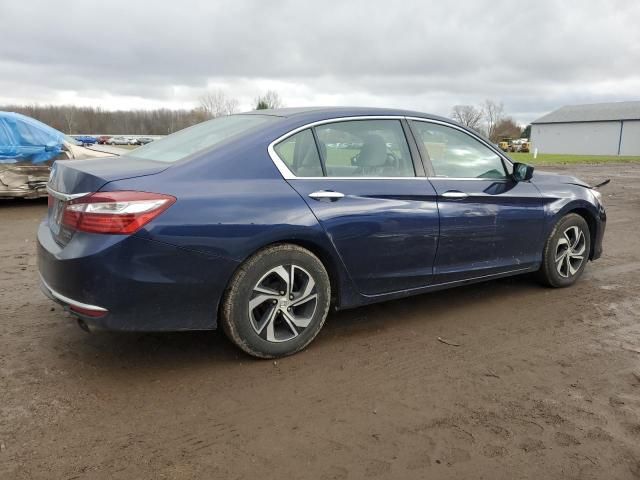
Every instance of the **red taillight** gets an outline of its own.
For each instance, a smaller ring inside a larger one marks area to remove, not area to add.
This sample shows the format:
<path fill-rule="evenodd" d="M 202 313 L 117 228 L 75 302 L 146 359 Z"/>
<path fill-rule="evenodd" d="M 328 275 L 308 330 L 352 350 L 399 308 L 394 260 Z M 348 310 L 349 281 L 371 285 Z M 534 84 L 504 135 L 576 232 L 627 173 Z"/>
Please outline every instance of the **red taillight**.
<path fill-rule="evenodd" d="M 117 234 L 132 234 L 171 206 L 176 200 L 174 196 L 153 193 L 132 191 L 116 191 L 112 192 L 98 192 L 69 201 L 65 206 L 62 222 L 67 228 L 90 233 Z"/>
<path fill-rule="evenodd" d="M 97 310 L 86 308 L 81 307 L 73 305 L 70 305 L 69 308 L 72 311 L 89 317 L 98 318 L 106 315 L 109 312 L 105 310 Z"/>

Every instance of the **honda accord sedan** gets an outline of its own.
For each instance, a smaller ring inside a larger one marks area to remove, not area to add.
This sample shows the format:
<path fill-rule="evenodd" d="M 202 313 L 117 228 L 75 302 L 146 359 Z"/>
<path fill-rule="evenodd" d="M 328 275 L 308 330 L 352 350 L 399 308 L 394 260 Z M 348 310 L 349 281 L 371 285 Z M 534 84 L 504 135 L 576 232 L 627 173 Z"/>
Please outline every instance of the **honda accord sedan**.
<path fill-rule="evenodd" d="M 417 112 L 366 108 L 309 108 L 258 111 L 218 118 L 184 130 L 137 149 L 118 159 L 56 161 L 48 184 L 49 210 L 38 231 L 39 265 L 43 291 L 77 318 L 82 328 L 128 331 L 210 330 L 221 326 L 233 343 L 252 356 L 271 358 L 291 354 L 306 347 L 320 331 L 330 309 L 343 309 L 533 271 L 548 287 L 569 287 L 581 276 L 588 262 L 601 256 L 606 217 L 599 191 L 572 176 L 535 172 L 532 166 L 514 162 L 481 136 L 447 119 Z"/>

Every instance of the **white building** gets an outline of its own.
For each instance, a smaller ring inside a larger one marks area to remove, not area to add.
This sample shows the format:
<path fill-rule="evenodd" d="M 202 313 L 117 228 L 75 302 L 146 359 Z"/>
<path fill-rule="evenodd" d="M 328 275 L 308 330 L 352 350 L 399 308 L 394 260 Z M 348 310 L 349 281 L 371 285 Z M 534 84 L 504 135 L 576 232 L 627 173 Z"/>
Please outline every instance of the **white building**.
<path fill-rule="evenodd" d="M 532 122 L 531 139 L 533 146 L 541 153 L 600 155 L 619 155 L 640 156 L 640 101 L 565 106 L 542 117 Z"/>

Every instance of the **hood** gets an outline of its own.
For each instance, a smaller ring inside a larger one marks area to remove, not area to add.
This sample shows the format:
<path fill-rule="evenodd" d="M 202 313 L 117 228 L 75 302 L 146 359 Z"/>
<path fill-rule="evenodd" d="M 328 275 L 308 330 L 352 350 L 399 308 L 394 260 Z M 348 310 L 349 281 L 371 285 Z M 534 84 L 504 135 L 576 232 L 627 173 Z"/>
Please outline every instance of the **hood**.
<path fill-rule="evenodd" d="M 535 184 L 543 186 L 545 185 L 570 184 L 579 186 L 587 188 L 592 188 L 589 184 L 573 176 L 549 172 L 544 172 L 535 170 L 531 181 Z"/>

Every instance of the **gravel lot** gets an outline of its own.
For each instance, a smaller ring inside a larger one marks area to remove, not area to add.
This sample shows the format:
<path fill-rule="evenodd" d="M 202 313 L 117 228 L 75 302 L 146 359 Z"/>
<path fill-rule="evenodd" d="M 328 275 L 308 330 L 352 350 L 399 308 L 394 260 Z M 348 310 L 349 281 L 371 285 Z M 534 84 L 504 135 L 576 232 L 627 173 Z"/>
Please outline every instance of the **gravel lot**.
<path fill-rule="evenodd" d="M 612 177 L 612 184 L 604 189 L 609 216 L 604 258 L 588 266 L 583 279 L 571 289 L 544 289 L 527 277 L 496 281 L 333 314 L 315 342 L 303 353 L 278 361 L 255 361 L 235 350 L 220 333 L 140 334 L 86 334 L 40 293 L 37 284 L 34 231 L 47 206 L 43 201 L 4 201 L 0 208 L 0 479 L 65 478 L 225 478 L 302 478 L 325 479 L 360 478 L 556 478 L 597 479 L 640 478 L 640 164 L 544 167 L 573 173 L 590 182 Z M 457 343 L 457 347 L 438 342 L 438 337 Z"/>

